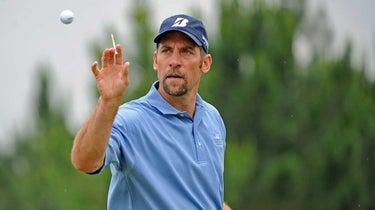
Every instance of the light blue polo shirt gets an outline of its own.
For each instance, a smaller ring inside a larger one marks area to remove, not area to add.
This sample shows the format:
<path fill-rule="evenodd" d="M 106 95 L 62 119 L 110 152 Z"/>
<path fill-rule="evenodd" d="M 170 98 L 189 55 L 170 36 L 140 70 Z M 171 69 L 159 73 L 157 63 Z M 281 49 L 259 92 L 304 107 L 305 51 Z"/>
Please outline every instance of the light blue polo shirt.
<path fill-rule="evenodd" d="M 124 104 L 120 107 L 114 122 L 107 151 L 104 165 L 101 171 L 110 165 L 112 176 L 108 196 L 108 210 L 148 210 L 152 209 L 169 210 L 187 209 L 192 210 L 198 209 L 215 210 L 222 210 L 224 187 L 223 177 L 224 167 L 224 158 L 226 130 L 221 116 L 213 106 L 204 101 L 197 95 L 195 114 L 192 119 L 187 112 L 179 112 L 164 99 L 157 90 L 158 82 L 152 85 L 148 94 L 143 97 Z"/>

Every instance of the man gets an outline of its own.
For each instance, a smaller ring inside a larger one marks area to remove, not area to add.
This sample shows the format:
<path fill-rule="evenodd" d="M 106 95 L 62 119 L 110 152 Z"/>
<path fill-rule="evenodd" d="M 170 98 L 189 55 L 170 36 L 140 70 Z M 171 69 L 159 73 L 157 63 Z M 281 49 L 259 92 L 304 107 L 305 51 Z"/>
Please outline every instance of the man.
<path fill-rule="evenodd" d="M 129 62 L 123 63 L 121 45 L 116 46 L 117 55 L 114 48 L 104 50 L 102 56 L 102 69 L 99 71 L 97 61 L 92 64 L 92 71 L 95 76 L 100 94 L 98 102 L 94 111 L 78 132 L 74 141 L 71 157 L 73 165 L 79 170 L 92 174 L 98 174 L 110 165 L 112 176 L 108 197 L 108 209 L 112 210 L 121 209 L 160 209 L 164 210 L 173 209 L 206 209 L 210 210 L 228 208 L 223 201 L 224 186 L 223 181 L 225 141 L 226 133 L 224 124 L 218 112 L 213 106 L 202 100 L 198 93 L 201 76 L 209 71 L 213 59 L 208 52 L 208 42 L 206 30 L 201 21 L 186 15 L 175 15 L 164 20 L 161 24 L 159 34 L 155 37 L 156 49 L 153 56 L 153 66 L 157 74 L 158 80 L 152 86 L 147 95 L 138 99 L 121 105 L 122 100 L 129 84 Z"/>

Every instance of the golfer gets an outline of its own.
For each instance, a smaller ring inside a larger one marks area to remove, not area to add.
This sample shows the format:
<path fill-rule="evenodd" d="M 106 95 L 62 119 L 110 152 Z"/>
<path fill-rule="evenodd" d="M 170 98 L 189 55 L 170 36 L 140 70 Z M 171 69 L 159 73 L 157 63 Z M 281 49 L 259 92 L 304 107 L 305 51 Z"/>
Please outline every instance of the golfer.
<path fill-rule="evenodd" d="M 121 46 L 116 44 L 115 48 L 105 49 L 102 54 L 102 66 L 99 70 L 97 61 L 92 64 L 92 71 L 95 76 L 100 96 L 94 111 L 76 134 L 71 155 L 72 164 L 79 170 L 91 174 L 98 174 L 109 166 L 112 174 L 108 195 L 108 210 L 147 210 L 151 209 L 170 210 L 219 210 L 229 208 L 224 202 L 224 184 L 223 179 L 226 130 L 222 119 L 218 111 L 211 105 L 203 100 L 198 93 L 200 82 L 202 75 L 208 73 L 212 63 L 206 30 L 201 21 L 191 16 L 180 14 L 165 19 L 162 23 L 158 34 L 155 38 L 156 49 L 153 55 L 153 67 L 156 72 L 158 80 L 152 84 L 148 93 L 141 98 L 122 104 L 122 100 L 129 85 L 129 62 L 123 62 Z"/>

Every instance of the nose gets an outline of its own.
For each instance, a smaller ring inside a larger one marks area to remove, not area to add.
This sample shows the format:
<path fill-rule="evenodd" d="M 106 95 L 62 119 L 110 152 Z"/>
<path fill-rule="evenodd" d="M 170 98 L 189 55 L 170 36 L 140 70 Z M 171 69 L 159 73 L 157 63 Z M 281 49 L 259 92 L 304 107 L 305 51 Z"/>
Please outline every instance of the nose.
<path fill-rule="evenodd" d="M 170 67 L 174 69 L 174 68 L 178 68 L 181 67 L 181 61 L 180 56 L 178 52 L 174 51 L 171 57 L 170 56 L 169 67 Z"/>

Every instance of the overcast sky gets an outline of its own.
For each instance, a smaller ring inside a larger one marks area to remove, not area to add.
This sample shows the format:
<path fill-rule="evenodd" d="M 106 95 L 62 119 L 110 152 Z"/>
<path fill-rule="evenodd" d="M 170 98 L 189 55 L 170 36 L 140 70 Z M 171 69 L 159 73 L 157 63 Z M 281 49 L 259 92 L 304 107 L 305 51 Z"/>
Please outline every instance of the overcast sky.
<path fill-rule="evenodd" d="M 0 149 L 11 143 L 15 128 L 20 131 L 31 126 L 28 125 L 33 122 L 34 100 L 37 82 L 36 67 L 38 63 L 48 64 L 51 69 L 52 82 L 56 85 L 52 91 L 64 101 L 70 117 L 69 123 L 73 131 L 86 119 L 93 107 L 91 95 L 93 78 L 90 71 L 91 55 L 88 51 L 89 41 L 96 39 L 105 40 L 107 37 L 110 48 L 110 32 L 103 31 L 107 25 L 112 25 L 118 30 L 122 37 L 115 37 L 121 45 L 126 45 L 126 37 L 131 37 L 124 18 L 131 8 L 130 3 L 134 0 L 86 0 L 82 1 L 70 0 L 58 1 L 36 0 L 31 1 L 17 0 L 0 0 L 0 24 L 1 28 L 0 51 L 1 76 L 0 81 Z M 310 0 L 311 8 L 322 7 L 326 10 L 335 35 L 335 46 L 339 48 L 341 43 L 351 38 L 355 45 L 356 52 L 361 55 L 365 54 L 374 61 L 375 55 L 375 5 L 374 0 Z M 192 5 L 205 11 L 203 19 L 207 26 L 209 32 L 215 29 L 209 24 L 212 18 L 216 18 L 214 0 L 197 0 L 185 1 L 159 0 L 152 5 L 154 19 L 158 24 L 166 17 L 173 14 L 189 12 Z M 59 13 L 65 9 L 71 9 L 75 15 L 75 21 L 69 25 L 62 24 L 59 20 Z M 375 72 L 374 65 L 369 65 L 369 70 Z M 160 27 L 155 23 L 155 31 Z"/>

